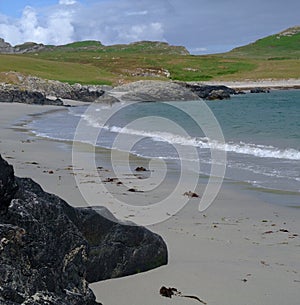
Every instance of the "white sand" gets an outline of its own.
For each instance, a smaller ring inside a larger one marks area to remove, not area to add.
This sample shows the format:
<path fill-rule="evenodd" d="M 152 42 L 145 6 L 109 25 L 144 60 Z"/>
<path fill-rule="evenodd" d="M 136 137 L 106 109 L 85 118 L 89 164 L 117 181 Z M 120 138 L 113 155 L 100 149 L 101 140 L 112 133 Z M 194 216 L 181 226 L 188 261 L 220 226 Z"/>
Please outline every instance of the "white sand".
<path fill-rule="evenodd" d="M 196 300 L 181 298 L 167 299 L 160 296 L 158 292 L 162 285 L 176 287 L 184 293 L 197 295 L 209 304 L 236 305 L 275 305 L 279 304 L 298 305 L 300 297 L 300 236 L 300 209 L 284 207 L 264 202 L 255 196 L 256 192 L 243 190 L 243 186 L 232 185 L 223 187 L 215 202 L 203 214 L 197 211 L 198 199 L 191 200 L 185 208 L 165 222 L 151 226 L 150 229 L 160 234 L 166 240 L 169 250 L 169 264 L 158 269 L 128 277 L 95 283 L 91 285 L 99 301 L 106 305 L 139 305 L 194 304 Z M 0 144 L 2 157 L 15 166 L 16 175 L 33 177 L 45 190 L 57 194 L 75 206 L 84 206 L 85 203 L 78 190 L 70 165 L 72 165 L 70 147 L 66 144 L 35 137 L 26 132 L 9 128 L 20 118 L 26 115 L 61 108 L 50 106 L 33 106 L 18 104 L 0 104 Z M 128 193 L 126 197 L 133 202 L 147 201 L 147 193 Z M 111 182 L 111 192 L 117 194 L 121 190 Z M 100 195 L 99 202 L 107 201 L 105 193 Z M 104 170 L 100 175 L 109 176 L 113 173 Z M 93 177 L 93 173 L 83 171 L 82 175 Z M 107 152 L 103 151 L 103 159 L 107 159 Z M 287 197 L 279 194 L 284 202 Z M 280 232 L 281 228 L 290 232 Z M 102 163 L 107 166 L 107 160 Z M 134 222 L 134 215 L 130 218 Z M 91 187 L 95 186 L 91 181 Z M 52 170 L 53 174 L 48 173 Z"/>
<path fill-rule="evenodd" d="M 201 84 L 212 85 L 224 85 L 234 89 L 243 89 L 245 90 L 258 87 L 274 89 L 291 88 L 300 88 L 300 79 L 275 80 L 271 79 L 269 80 L 260 80 L 254 81 L 250 80 L 238 81 L 213 81 L 201 82 Z"/>

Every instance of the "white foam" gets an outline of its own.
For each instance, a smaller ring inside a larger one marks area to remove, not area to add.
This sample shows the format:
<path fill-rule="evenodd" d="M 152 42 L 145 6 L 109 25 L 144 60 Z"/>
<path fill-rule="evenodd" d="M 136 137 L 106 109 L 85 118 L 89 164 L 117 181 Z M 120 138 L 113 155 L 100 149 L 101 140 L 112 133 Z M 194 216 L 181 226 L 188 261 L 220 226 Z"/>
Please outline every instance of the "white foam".
<path fill-rule="evenodd" d="M 96 128 L 101 128 L 112 132 L 139 136 L 151 138 L 154 141 L 160 141 L 175 145 L 179 145 L 192 146 L 205 149 L 210 149 L 221 150 L 234 153 L 251 155 L 256 157 L 265 158 L 270 158 L 292 160 L 300 160 L 300 151 L 293 148 L 280 149 L 272 146 L 252 144 L 253 143 L 242 143 L 244 142 L 236 143 L 232 142 L 226 143 L 222 143 L 203 137 L 189 137 L 173 134 L 168 132 L 154 131 L 137 130 L 124 127 L 101 125 L 94 119 L 87 115 L 83 115 L 83 119 L 87 120 L 88 124 Z"/>

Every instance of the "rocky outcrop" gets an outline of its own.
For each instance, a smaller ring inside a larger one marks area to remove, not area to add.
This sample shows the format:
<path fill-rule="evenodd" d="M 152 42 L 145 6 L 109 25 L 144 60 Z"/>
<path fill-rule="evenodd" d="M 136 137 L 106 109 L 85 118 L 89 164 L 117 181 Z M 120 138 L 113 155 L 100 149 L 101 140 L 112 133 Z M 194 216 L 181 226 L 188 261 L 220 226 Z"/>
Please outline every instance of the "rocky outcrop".
<path fill-rule="evenodd" d="M 0 157 L 0 275 L 0 304 L 23 305 L 53 304 L 58 305 L 96 305 L 95 297 L 88 286 L 88 281 L 92 282 L 107 278 L 127 275 L 157 267 L 167 263 L 167 248 L 161 237 L 142 227 L 131 225 L 124 225 L 112 217 L 103 217 L 103 213 L 110 215 L 106 209 L 102 208 L 102 213 L 97 213 L 93 208 L 85 208 L 75 209 L 57 196 L 44 192 L 40 186 L 29 178 L 18 178 L 14 176 L 12 167 Z"/>
<path fill-rule="evenodd" d="M 221 85 L 218 86 L 214 85 L 203 85 L 188 83 L 181 83 L 182 85 L 183 86 L 191 90 L 192 92 L 196 94 L 201 98 L 206 100 L 225 99 L 229 99 L 231 94 L 232 95 L 237 94 L 237 93 L 234 89 Z"/>
<path fill-rule="evenodd" d="M 0 53 L 14 53 L 14 49 L 9 43 L 5 42 L 5 40 L 1 38 L 0 39 Z"/>
<path fill-rule="evenodd" d="M 151 101 L 184 101 L 204 99 L 210 100 L 219 99 L 228 99 L 233 94 L 239 94 L 233 89 L 223 86 L 202 85 L 182 82 L 175 82 L 147 80 L 134 82 L 113 88 L 111 86 L 70 84 L 52 80 L 45 80 L 37 77 L 27 76 L 14 72 L 8 72 L 3 74 L 4 79 L 11 79 L 15 85 L 0 84 L 0 101 L 13 102 L 18 102 L 59 105 L 63 103 L 58 99 L 66 99 L 77 100 L 91 103 L 94 102 L 112 104 L 119 101 L 140 101 L 144 102 Z M 47 96 L 55 97 L 48 100 Z"/>
<path fill-rule="evenodd" d="M 270 89 L 267 88 L 258 87 L 250 89 L 250 93 L 270 93 Z"/>
<path fill-rule="evenodd" d="M 5 41 L 3 38 L 0 38 L 0 53 L 7 54 L 15 53 L 20 54 L 26 53 L 37 52 L 44 50 L 46 47 L 46 46 L 42 44 L 38 44 L 33 42 L 27 42 L 23 44 L 13 47 L 10 43 L 6 42 Z"/>
<path fill-rule="evenodd" d="M 9 88 L 22 91 L 37 92 L 45 96 L 49 96 L 60 99 L 68 99 L 81 101 L 86 102 L 93 102 L 97 99 L 104 94 L 105 91 L 112 89 L 110 86 L 83 85 L 77 84 L 72 85 L 65 83 L 53 80 L 47 80 L 32 76 L 26 76 L 20 73 L 14 72 L 6 72 L 1 74 L 3 79 L 13 80 L 14 85 L 0 84 L 0 91 L 2 91 Z"/>
<path fill-rule="evenodd" d="M 50 99 L 46 97 L 41 93 L 36 91 L 21 90 L 15 86 L 9 86 L 5 85 L 7 86 L 2 86 L 2 88 L 0 88 L 0 102 L 13 103 L 39 104 L 40 105 L 50 105 L 61 106 L 63 105 L 63 101 L 59 99 Z"/>
<path fill-rule="evenodd" d="M 111 90 L 110 94 L 117 96 L 124 101 L 178 101 L 197 100 L 200 98 L 189 89 L 182 86 L 174 82 L 154 81 L 148 80 L 146 81 L 139 81 L 116 87 L 112 90 Z"/>

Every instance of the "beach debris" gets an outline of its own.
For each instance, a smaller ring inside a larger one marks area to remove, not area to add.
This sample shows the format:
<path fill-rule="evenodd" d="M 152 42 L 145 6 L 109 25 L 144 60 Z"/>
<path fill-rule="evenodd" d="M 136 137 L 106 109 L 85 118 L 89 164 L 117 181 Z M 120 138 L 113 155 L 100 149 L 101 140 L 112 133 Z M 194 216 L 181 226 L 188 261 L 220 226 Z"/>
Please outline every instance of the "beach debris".
<path fill-rule="evenodd" d="M 197 193 L 190 191 L 188 191 L 186 192 L 182 195 L 190 197 L 191 198 L 199 198 L 200 197 Z"/>
<path fill-rule="evenodd" d="M 136 167 L 135 170 L 135 171 L 139 172 L 143 172 L 148 171 L 147 169 L 141 166 L 140 167 Z"/>
<path fill-rule="evenodd" d="M 267 231 L 262 234 L 271 234 L 275 232 L 271 230 L 269 231 Z"/>
<path fill-rule="evenodd" d="M 285 229 L 280 229 L 279 232 L 288 233 L 289 233 L 289 230 Z"/>
<path fill-rule="evenodd" d="M 271 266 L 269 264 L 262 260 L 261 259 L 260 263 L 265 266 Z"/>
<path fill-rule="evenodd" d="M 161 296 L 171 298 L 174 296 L 189 298 L 194 299 L 200 302 L 201 303 L 206 305 L 207 303 L 202 300 L 198 297 L 193 295 L 185 295 L 183 294 L 175 288 L 174 287 L 170 287 L 168 288 L 164 286 L 162 286 L 159 292 Z"/>
<path fill-rule="evenodd" d="M 138 191 L 134 188 L 131 188 L 126 191 L 130 192 L 136 192 Z"/>
<path fill-rule="evenodd" d="M 144 191 L 138 190 L 134 188 L 130 188 L 126 191 L 131 192 L 144 193 Z"/>
<path fill-rule="evenodd" d="M 28 164 L 36 165 L 40 164 L 34 161 L 30 162 L 25 162 L 25 164 Z"/>
<path fill-rule="evenodd" d="M 114 182 L 118 181 L 118 178 L 108 178 L 110 177 L 106 178 L 106 179 L 102 181 L 105 182 Z"/>
<path fill-rule="evenodd" d="M 31 143 L 33 141 L 29 139 L 26 140 L 21 140 L 21 143 Z"/>

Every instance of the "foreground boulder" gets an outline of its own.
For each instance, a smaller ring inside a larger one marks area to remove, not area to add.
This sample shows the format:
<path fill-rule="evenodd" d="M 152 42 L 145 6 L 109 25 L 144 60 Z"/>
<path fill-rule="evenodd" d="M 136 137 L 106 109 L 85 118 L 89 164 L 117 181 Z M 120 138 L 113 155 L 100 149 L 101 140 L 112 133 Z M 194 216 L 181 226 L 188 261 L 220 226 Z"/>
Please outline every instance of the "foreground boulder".
<path fill-rule="evenodd" d="M 13 168 L 0 157 L 0 218 L 0 304 L 22 305 L 36 304 L 75 305 L 97 305 L 94 295 L 88 287 L 88 283 L 112 277 L 119 277 L 151 269 L 167 263 L 167 248 L 161 237 L 142 227 L 121 224 L 111 217 L 104 217 L 91 208 L 73 208 L 57 196 L 44 192 L 40 186 L 29 178 L 18 178 L 13 175 Z M 110 214 L 106 209 L 102 208 L 102 213 Z"/>

